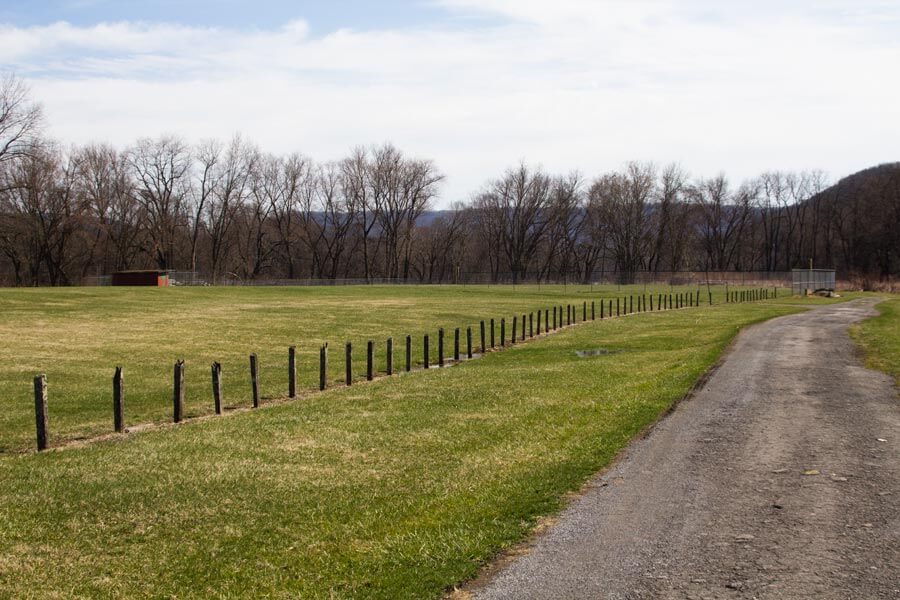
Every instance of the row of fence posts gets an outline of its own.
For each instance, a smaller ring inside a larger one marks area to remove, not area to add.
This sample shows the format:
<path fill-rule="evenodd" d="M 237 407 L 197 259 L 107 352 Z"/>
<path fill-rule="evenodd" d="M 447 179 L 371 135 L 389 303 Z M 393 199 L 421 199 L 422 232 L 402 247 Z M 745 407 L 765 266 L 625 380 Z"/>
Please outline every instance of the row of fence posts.
<path fill-rule="evenodd" d="M 759 288 L 757 289 L 735 291 L 730 291 L 726 292 L 726 303 L 740 303 L 760 301 L 770 299 L 769 288 Z M 773 287 L 771 297 L 776 299 L 778 292 L 777 287 Z"/>
<path fill-rule="evenodd" d="M 615 298 L 615 313 L 612 299 L 599 301 L 599 319 L 603 319 L 642 312 L 653 312 L 700 306 L 700 290 L 695 293 L 657 294 L 655 304 L 653 294 Z M 555 331 L 562 327 L 577 324 L 577 305 L 568 304 L 564 321 L 562 305 L 547 308 L 534 312 L 513 317 L 510 342 L 525 341 L 527 324 L 527 338 Z M 48 391 L 46 374 L 41 374 L 34 378 L 35 408 L 37 435 L 37 448 L 40 452 L 48 447 Z M 125 432 L 125 388 L 123 367 L 117 365 L 113 381 L 113 417 L 115 433 Z M 173 423 L 182 422 L 185 392 L 185 361 L 179 360 L 174 363 L 173 384 Z M 222 366 L 218 361 L 211 364 L 212 391 L 215 415 L 222 415 Z M 489 331 L 485 320 L 480 321 L 480 345 L 481 355 L 496 348 L 496 322 L 493 318 L 489 320 Z M 291 345 L 288 350 L 288 398 L 296 398 L 298 365 L 296 347 Z M 254 353 L 249 356 L 253 408 L 258 408 L 261 403 L 258 356 Z M 769 299 L 768 289 L 729 292 L 725 302 L 732 303 Z M 328 342 L 319 348 L 319 391 L 326 390 L 328 383 Z M 375 342 L 369 339 L 366 348 L 366 380 L 371 381 L 375 375 Z M 345 346 L 345 385 L 350 386 L 354 383 L 352 343 L 348 341 Z M 597 319 L 597 301 L 583 301 L 581 308 L 581 322 Z M 390 336 L 386 341 L 386 376 L 394 375 L 394 341 Z M 438 367 L 445 367 L 444 328 L 438 329 Z M 412 337 L 408 334 L 405 338 L 405 373 L 412 370 Z M 429 334 L 423 334 L 423 369 L 431 368 Z M 461 355 L 461 330 L 457 327 L 454 331 L 453 362 L 459 362 Z M 501 317 L 499 327 L 499 348 L 507 347 L 507 320 Z M 471 327 L 466 327 L 466 360 L 473 358 L 473 333 Z M 707 300 L 712 304 L 711 292 Z M 772 294 L 777 298 L 777 287 Z"/>

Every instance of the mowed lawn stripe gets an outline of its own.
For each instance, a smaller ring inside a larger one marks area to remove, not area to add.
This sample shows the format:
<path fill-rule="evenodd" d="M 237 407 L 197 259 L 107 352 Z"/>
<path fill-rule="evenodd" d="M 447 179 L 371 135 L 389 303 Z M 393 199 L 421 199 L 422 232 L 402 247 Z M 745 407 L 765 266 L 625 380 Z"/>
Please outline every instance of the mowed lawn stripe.
<path fill-rule="evenodd" d="M 677 400 L 716 359 L 741 326 L 798 309 L 790 305 L 765 303 L 666 313 L 590 324 L 449 369 L 380 380 L 364 386 L 336 389 L 296 402 L 66 450 L 0 457 L 0 597 L 350 597 L 379 598 L 438 597 L 453 584 L 472 576 L 487 559 L 525 535 L 540 516 L 557 511 L 563 496 L 609 462 L 618 450 Z M 580 359 L 575 351 L 601 348 L 611 352 Z"/>

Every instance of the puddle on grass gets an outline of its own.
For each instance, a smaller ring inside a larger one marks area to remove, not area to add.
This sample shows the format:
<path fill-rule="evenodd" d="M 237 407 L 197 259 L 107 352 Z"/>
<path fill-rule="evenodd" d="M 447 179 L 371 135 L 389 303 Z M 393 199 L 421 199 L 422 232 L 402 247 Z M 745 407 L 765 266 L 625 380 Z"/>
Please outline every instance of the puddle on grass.
<path fill-rule="evenodd" d="M 596 349 L 592 349 L 576 351 L 576 356 L 583 358 L 601 356 L 620 353 L 623 351 L 620 349 L 594 348 Z"/>

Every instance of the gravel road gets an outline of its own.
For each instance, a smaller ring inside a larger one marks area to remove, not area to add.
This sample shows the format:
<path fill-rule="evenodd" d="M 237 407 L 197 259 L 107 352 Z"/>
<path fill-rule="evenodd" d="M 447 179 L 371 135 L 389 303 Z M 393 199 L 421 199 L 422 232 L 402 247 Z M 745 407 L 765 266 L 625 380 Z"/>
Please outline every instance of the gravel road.
<path fill-rule="evenodd" d="M 504 560 L 467 590 L 481 599 L 572 598 L 634 599 L 643 598 L 790 598 L 853 599 L 900 598 L 900 402 L 890 377 L 862 368 L 859 353 L 847 334 L 848 325 L 874 314 L 872 299 L 822 307 L 754 326 L 741 333 L 721 365 L 693 397 L 683 402 L 644 438 L 635 442 L 613 468 L 595 479 L 557 521 L 514 558 Z"/>

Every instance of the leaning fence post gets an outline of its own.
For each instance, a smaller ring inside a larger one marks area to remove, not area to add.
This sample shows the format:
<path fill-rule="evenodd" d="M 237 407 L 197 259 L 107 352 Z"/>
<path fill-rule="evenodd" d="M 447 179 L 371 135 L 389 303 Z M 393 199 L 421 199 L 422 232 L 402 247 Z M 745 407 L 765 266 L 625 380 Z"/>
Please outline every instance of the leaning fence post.
<path fill-rule="evenodd" d="M 34 378 L 35 418 L 36 416 L 36 429 L 37 451 L 44 451 L 48 446 L 48 397 L 47 378 L 45 374 L 40 374 Z"/>
<path fill-rule="evenodd" d="M 184 360 L 177 360 L 174 366 L 173 380 L 173 420 L 176 424 L 182 420 L 182 414 L 184 399 Z"/>
<path fill-rule="evenodd" d="M 368 381 L 373 380 L 374 374 L 374 341 L 370 340 L 367 343 L 367 359 L 366 376 Z"/>
<path fill-rule="evenodd" d="M 113 399 L 114 421 L 114 431 L 121 434 L 124 430 L 124 398 L 125 394 L 123 368 L 120 366 L 116 366 L 115 373 L 113 380 Z"/>
<path fill-rule="evenodd" d="M 472 332 L 470 325 L 467 329 L 467 359 L 472 359 L 473 355 Z"/>
<path fill-rule="evenodd" d="M 429 335 L 424 333 L 423 340 L 423 364 L 425 369 L 428 369 L 430 367 L 429 362 Z"/>
<path fill-rule="evenodd" d="M 221 402 L 222 398 L 221 391 L 221 364 L 217 362 L 212 362 L 211 369 L 212 388 L 214 403 L 214 408 L 215 414 L 220 415 L 222 412 L 222 406 Z"/>
<path fill-rule="evenodd" d="M 410 372 L 412 364 L 412 339 L 410 335 L 406 335 L 405 362 L 405 368 L 406 372 Z"/>
<path fill-rule="evenodd" d="M 258 408 L 260 404 L 259 386 L 258 377 L 258 363 L 257 356 L 255 353 L 250 355 L 250 366 L 251 376 L 252 396 L 253 408 Z"/>
<path fill-rule="evenodd" d="M 460 360 L 460 329 L 455 327 L 454 336 L 454 361 L 457 362 Z"/>
<path fill-rule="evenodd" d="M 386 371 L 389 376 L 393 375 L 393 338 L 388 336 L 386 344 Z"/>
<path fill-rule="evenodd" d="M 319 376 L 319 387 L 320 391 L 324 391 L 327 386 L 327 343 L 320 347 Z"/>

